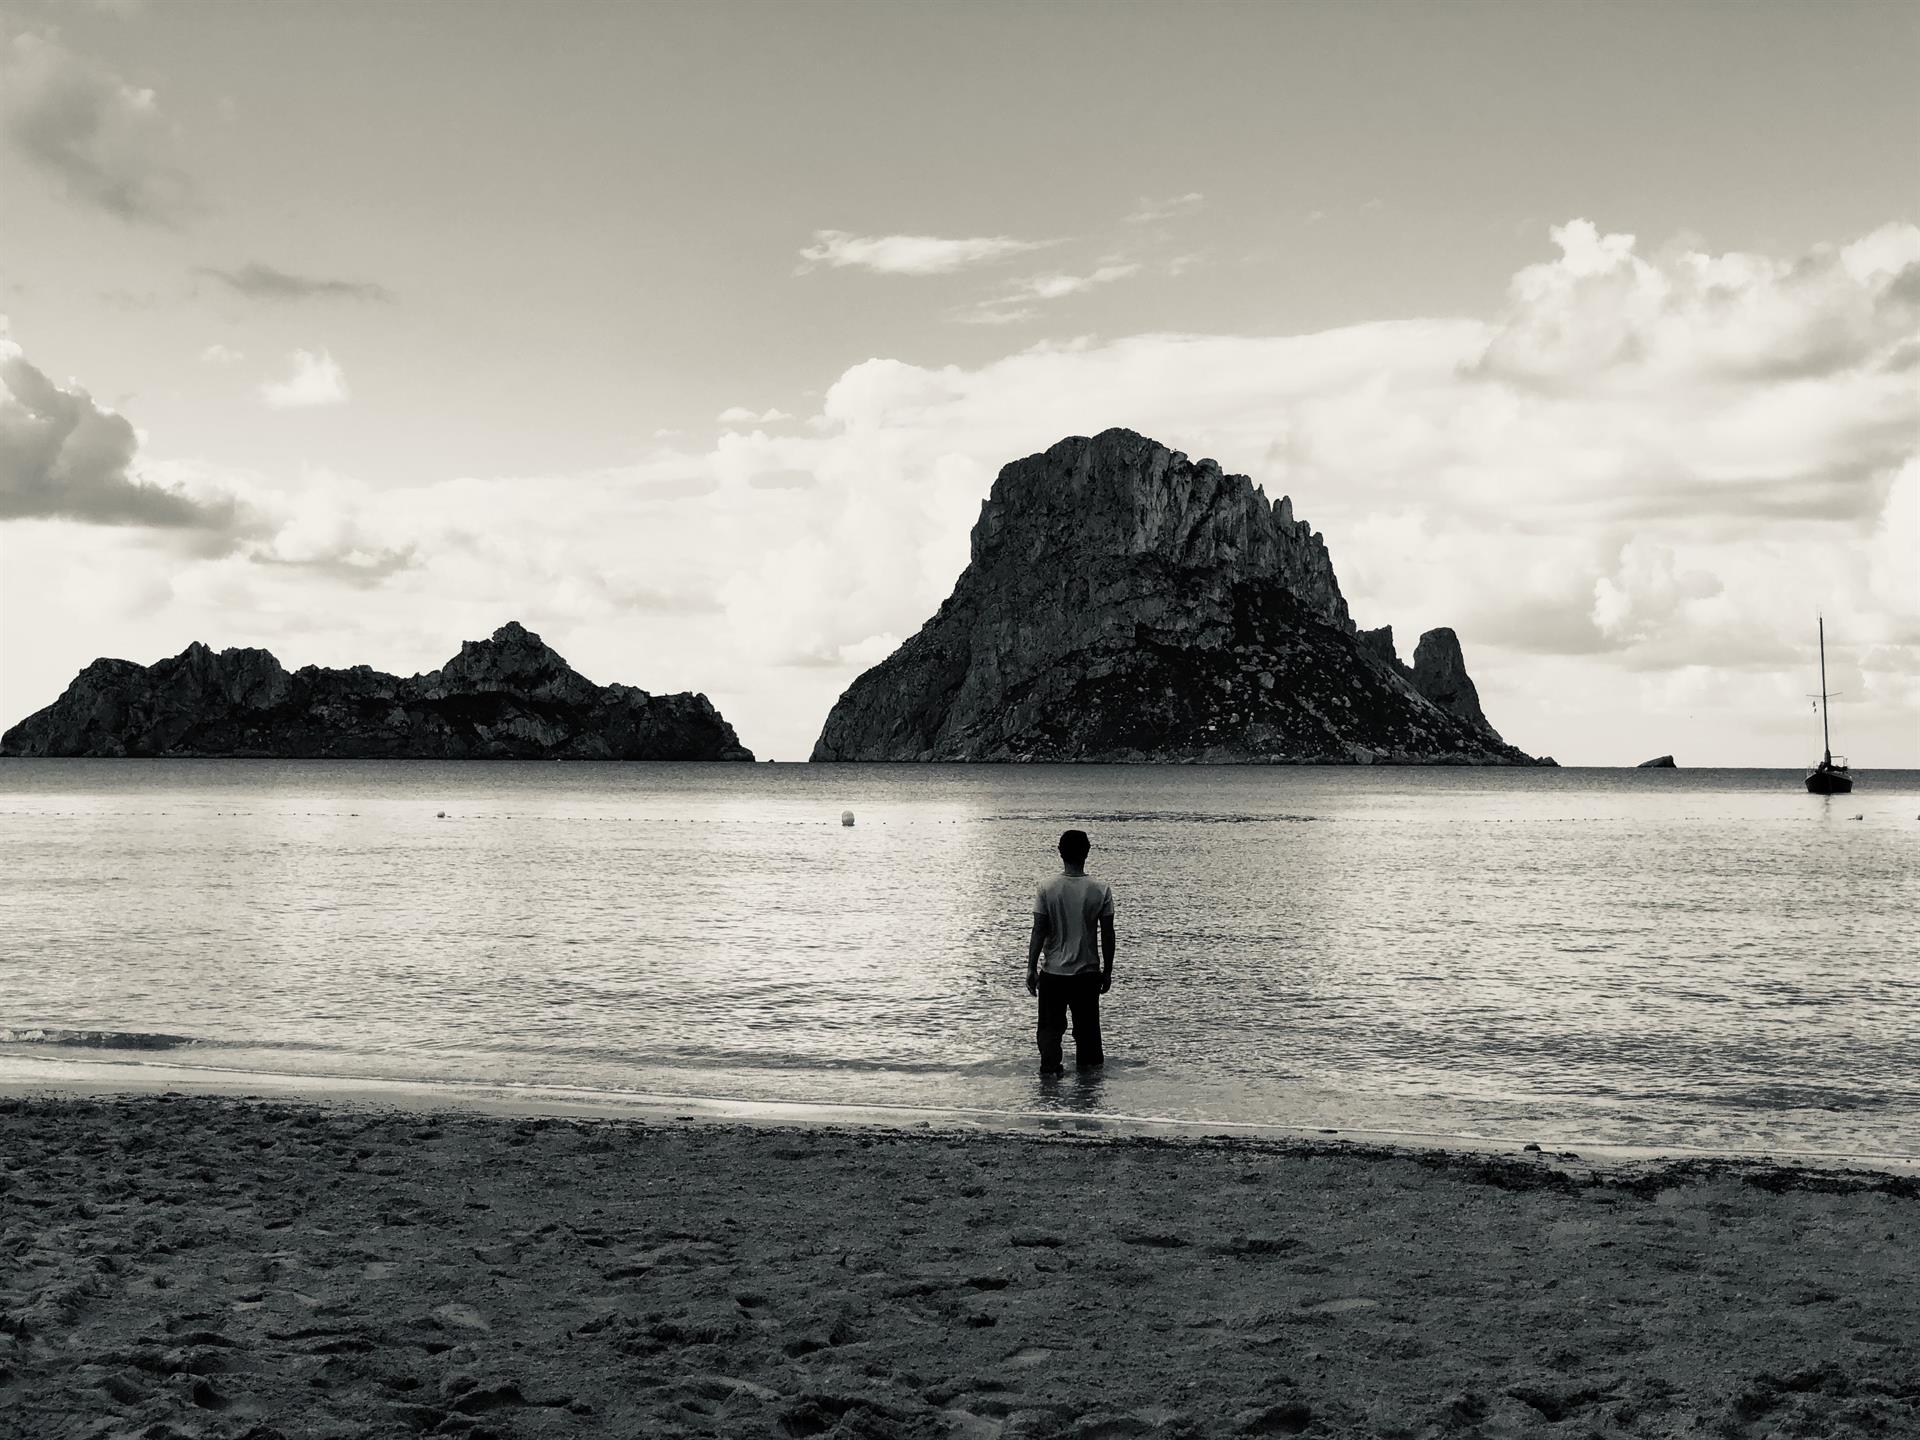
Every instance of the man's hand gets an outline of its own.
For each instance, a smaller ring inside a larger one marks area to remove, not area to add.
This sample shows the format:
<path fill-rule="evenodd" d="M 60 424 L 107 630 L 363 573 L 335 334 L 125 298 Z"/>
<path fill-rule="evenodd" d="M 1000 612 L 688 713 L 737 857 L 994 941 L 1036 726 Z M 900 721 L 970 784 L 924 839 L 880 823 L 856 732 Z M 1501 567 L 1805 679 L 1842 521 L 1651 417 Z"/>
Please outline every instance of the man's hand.
<path fill-rule="evenodd" d="M 1027 974 L 1026 985 L 1030 996 L 1037 996 L 1038 988 L 1038 969 L 1030 968 Z"/>
<path fill-rule="evenodd" d="M 1109 993 L 1112 983 L 1112 972 L 1109 968 L 1101 971 L 1099 990 L 1102 995 Z"/>

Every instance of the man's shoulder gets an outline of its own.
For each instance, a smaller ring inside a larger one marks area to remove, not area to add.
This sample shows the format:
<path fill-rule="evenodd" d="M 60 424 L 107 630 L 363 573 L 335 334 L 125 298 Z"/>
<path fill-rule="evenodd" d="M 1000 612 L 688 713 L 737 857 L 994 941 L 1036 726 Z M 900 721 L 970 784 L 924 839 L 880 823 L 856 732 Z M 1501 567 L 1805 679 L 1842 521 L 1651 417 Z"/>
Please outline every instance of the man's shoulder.
<path fill-rule="evenodd" d="M 1110 897 L 1113 892 L 1111 884 L 1097 877 L 1083 874 L 1078 875 L 1056 873 L 1039 882 L 1038 893 L 1042 895 L 1052 895 L 1064 892 L 1092 893 Z"/>

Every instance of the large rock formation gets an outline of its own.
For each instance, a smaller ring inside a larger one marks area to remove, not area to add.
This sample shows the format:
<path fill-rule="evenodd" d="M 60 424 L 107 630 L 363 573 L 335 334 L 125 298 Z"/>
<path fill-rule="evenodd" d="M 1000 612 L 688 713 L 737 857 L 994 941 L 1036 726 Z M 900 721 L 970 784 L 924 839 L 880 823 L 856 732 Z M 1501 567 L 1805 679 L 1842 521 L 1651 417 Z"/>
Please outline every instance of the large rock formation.
<path fill-rule="evenodd" d="M 595 686 L 518 622 L 509 622 L 485 641 L 470 641 L 440 670 L 403 680 L 362 666 L 339 670 L 308 666 L 289 674 L 266 650 L 232 648 L 216 653 L 201 643 L 147 667 L 122 660 L 98 659 L 79 674 L 59 700 L 0 735 L 0 756 L 241 756 L 295 758 L 493 758 L 675 760 L 752 760 L 732 729 L 703 694 L 655 695 L 624 685 Z"/>
<path fill-rule="evenodd" d="M 1002 469 L 973 531 L 970 563 L 937 613 L 888 659 L 859 677 L 834 706 L 812 755 L 815 760 L 1024 760 L 1540 764 L 1504 743 L 1484 719 L 1451 630 L 1422 636 L 1411 671 L 1395 656 L 1390 629 L 1356 633 L 1321 536 L 1293 515 L 1289 498 L 1272 503 L 1250 481 L 1117 428 L 1090 439 L 1074 437 Z"/>

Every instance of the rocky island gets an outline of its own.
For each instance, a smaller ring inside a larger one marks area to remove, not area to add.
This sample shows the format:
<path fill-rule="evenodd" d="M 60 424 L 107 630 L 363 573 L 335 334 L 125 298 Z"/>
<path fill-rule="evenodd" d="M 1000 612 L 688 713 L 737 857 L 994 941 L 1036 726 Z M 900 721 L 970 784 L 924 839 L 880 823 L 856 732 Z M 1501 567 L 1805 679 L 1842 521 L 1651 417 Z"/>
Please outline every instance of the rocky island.
<path fill-rule="evenodd" d="M 1435 628 L 1420 638 L 1411 668 L 1397 659 L 1390 627 L 1357 632 L 1321 536 L 1294 515 L 1289 497 L 1272 503 L 1246 476 L 1226 474 L 1214 460 L 1193 461 L 1127 429 L 1112 429 L 1090 439 L 1076 436 L 1001 469 L 972 533 L 970 562 L 936 615 L 887 659 L 858 677 L 833 707 L 812 754 L 814 761 L 1046 761 L 1546 765 L 1504 742 L 1484 716 L 1453 630 Z"/>
<path fill-rule="evenodd" d="M 37 756 L 670 760 L 753 760 L 705 694 L 656 695 L 622 684 L 594 685 L 518 622 L 509 622 L 484 641 L 469 641 L 440 670 L 403 679 L 361 665 L 342 670 L 309 666 L 290 673 L 263 648 L 231 648 L 216 652 L 200 643 L 148 667 L 117 659 L 98 659 L 81 672 L 57 701 L 0 735 L 0 756 Z"/>

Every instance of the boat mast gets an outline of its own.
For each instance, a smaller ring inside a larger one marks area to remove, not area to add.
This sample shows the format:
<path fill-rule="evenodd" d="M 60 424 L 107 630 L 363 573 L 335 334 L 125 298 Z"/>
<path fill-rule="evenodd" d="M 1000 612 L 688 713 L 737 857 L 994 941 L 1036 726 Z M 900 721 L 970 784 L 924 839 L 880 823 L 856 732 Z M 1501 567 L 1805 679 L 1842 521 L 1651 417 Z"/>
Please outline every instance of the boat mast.
<path fill-rule="evenodd" d="M 1821 686 L 1821 712 L 1823 728 L 1823 736 L 1824 766 L 1830 768 L 1832 763 L 1827 712 L 1827 686 L 1824 657 L 1824 620 L 1822 615 L 1819 619 L 1819 645 Z"/>

